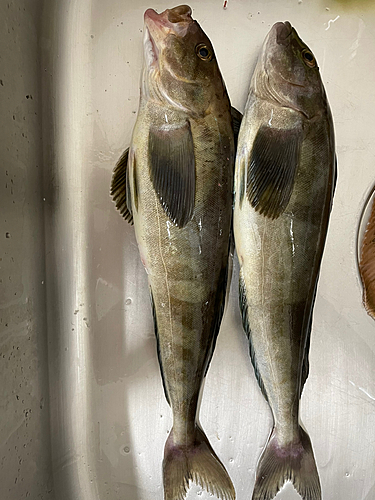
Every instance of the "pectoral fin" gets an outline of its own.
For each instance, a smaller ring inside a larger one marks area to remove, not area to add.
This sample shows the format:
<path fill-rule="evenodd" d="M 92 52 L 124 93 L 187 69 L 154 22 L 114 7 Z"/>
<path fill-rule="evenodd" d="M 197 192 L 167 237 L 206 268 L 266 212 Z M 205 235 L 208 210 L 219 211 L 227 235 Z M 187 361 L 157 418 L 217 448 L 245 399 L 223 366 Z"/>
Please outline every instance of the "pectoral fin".
<path fill-rule="evenodd" d="M 117 209 L 126 220 L 133 225 L 133 221 L 129 181 L 128 167 L 129 148 L 127 148 L 118 161 L 113 172 L 110 192 Z"/>
<path fill-rule="evenodd" d="M 248 166 L 247 181 L 247 192 L 248 200 L 255 209 L 265 216 L 273 219 L 278 217 L 285 209 L 289 201 L 293 188 L 295 175 L 299 160 L 302 137 L 301 132 L 295 129 L 279 129 L 263 126 L 258 131 L 254 141 Z"/>
<path fill-rule="evenodd" d="M 172 222 L 180 228 L 184 227 L 191 219 L 193 215 L 195 199 L 195 166 L 194 145 L 190 125 L 187 121 L 183 126 L 177 128 L 163 129 L 151 128 L 149 132 L 149 153 L 150 175 L 154 188 L 160 200 L 162 207 Z"/>

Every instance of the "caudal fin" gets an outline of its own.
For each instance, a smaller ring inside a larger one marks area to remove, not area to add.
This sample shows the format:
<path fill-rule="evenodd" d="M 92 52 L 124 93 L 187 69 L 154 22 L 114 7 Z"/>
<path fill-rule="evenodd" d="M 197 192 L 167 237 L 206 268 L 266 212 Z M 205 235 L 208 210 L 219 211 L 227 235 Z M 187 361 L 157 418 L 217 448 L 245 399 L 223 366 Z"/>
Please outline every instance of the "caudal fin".
<path fill-rule="evenodd" d="M 193 444 L 187 446 L 174 443 L 173 436 L 173 428 L 165 444 L 163 467 L 164 500 L 184 500 L 191 481 L 200 486 L 205 490 L 223 500 L 235 500 L 235 494 L 234 488 L 230 478 L 225 468 L 216 455 L 203 431 L 197 427 L 196 437 Z"/>
<path fill-rule="evenodd" d="M 295 443 L 284 446 L 280 445 L 277 438 L 277 432 L 275 427 L 271 435 L 264 451 L 258 463 L 256 480 L 252 500 L 272 500 L 287 481 L 291 481 L 295 489 L 299 493 L 303 500 L 321 500 L 321 488 L 318 474 L 310 439 L 307 433 L 300 426 L 299 431 L 299 440 Z"/>

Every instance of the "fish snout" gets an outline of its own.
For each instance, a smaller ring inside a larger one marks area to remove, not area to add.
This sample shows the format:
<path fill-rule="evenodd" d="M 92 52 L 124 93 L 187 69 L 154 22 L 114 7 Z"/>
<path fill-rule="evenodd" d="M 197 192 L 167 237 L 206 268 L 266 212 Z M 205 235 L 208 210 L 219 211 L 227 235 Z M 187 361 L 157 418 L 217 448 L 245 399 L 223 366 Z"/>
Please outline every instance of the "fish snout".
<path fill-rule="evenodd" d="M 282 45 L 288 44 L 287 43 L 287 41 L 291 34 L 293 29 L 291 25 L 288 21 L 284 22 L 279 22 L 275 24 L 273 28 L 276 32 L 276 40 L 277 44 Z"/>
<path fill-rule="evenodd" d="M 171 23 L 187 22 L 191 21 L 191 19 L 192 9 L 187 5 L 182 5 L 171 9 L 167 9 L 165 12 L 167 13 L 168 19 Z"/>

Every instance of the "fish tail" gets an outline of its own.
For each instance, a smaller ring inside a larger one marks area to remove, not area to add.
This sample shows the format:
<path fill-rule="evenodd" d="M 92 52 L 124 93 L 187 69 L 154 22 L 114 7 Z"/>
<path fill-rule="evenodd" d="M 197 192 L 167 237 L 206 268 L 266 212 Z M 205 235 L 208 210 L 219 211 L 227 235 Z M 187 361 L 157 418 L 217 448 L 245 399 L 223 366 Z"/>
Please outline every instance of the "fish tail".
<path fill-rule="evenodd" d="M 311 443 L 310 439 L 306 431 L 300 426 L 299 429 L 299 438 L 293 443 L 283 446 L 279 444 L 276 427 L 274 428 L 261 457 L 258 464 L 256 480 L 252 500 L 272 500 L 283 486 L 285 482 L 290 481 L 303 500 L 321 500 L 321 487 Z"/>
<path fill-rule="evenodd" d="M 188 445 L 181 445 L 174 442 L 172 430 L 167 440 L 164 451 L 163 470 L 164 496 L 164 500 L 184 500 L 191 481 L 200 486 L 208 492 L 223 500 L 235 500 L 235 494 L 234 488 L 230 478 L 225 468 L 214 452 L 209 442 L 207 437 L 199 427 L 196 427 L 196 436 L 192 444 Z"/>

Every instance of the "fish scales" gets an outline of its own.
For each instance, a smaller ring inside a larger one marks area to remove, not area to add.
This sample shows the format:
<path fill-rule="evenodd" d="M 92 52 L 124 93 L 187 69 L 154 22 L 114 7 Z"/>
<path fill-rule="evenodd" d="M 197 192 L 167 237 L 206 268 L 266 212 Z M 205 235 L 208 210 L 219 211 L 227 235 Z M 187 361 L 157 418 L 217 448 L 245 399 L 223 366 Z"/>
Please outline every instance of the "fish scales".
<path fill-rule="evenodd" d="M 214 332 L 213 323 L 217 319 L 212 316 L 218 288 L 222 283 L 228 262 L 230 215 L 227 211 L 232 199 L 231 174 L 227 159 L 219 164 L 225 147 L 230 150 L 230 130 L 221 131 L 228 138 L 223 142 L 215 141 L 213 137 L 219 134 L 207 133 L 207 119 L 200 124 L 192 122 L 192 134 L 195 139 L 196 177 L 196 201 L 193 218 L 182 230 L 171 223 L 160 203 L 146 169 L 140 175 L 137 183 L 143 195 L 139 201 L 139 211 L 143 221 L 136 228 L 137 239 L 142 248 L 142 256 L 147 267 L 156 313 L 159 336 L 161 359 L 168 394 L 172 404 L 179 408 L 182 428 L 186 425 L 195 426 L 195 420 L 184 414 L 186 404 L 191 405 L 184 395 L 187 390 L 188 398 L 194 396 L 196 404 L 207 359 L 207 352 L 212 344 Z M 216 172 L 216 180 L 212 183 L 212 176 Z M 137 149 L 143 149 L 141 144 L 137 144 Z M 195 384 L 191 383 L 195 376 Z"/>
<path fill-rule="evenodd" d="M 304 340 L 301 336 L 302 325 L 301 318 L 309 318 L 304 309 L 309 312 L 318 269 L 320 264 L 321 253 L 327 221 L 327 214 L 330 204 L 325 187 L 330 181 L 330 170 L 317 167 L 317 163 L 309 152 L 311 148 L 308 139 L 302 143 L 301 160 L 295 181 L 293 192 L 286 210 L 279 218 L 272 220 L 261 215 L 248 204 L 242 210 L 236 222 L 236 227 L 250 226 L 249 241 L 241 243 L 249 234 L 242 232 L 236 239 L 242 276 L 246 279 L 249 321 L 254 334 L 252 337 L 259 364 L 264 349 L 257 349 L 257 337 L 254 332 L 260 329 L 268 333 L 266 342 L 278 355 L 275 359 L 271 358 L 267 361 L 275 365 L 275 370 L 292 370 L 296 373 L 286 380 L 293 388 L 289 397 L 293 397 L 299 383 L 296 372 L 299 368 L 300 345 Z M 281 390 L 279 383 L 266 384 L 267 393 Z M 306 201 L 314 197 L 317 209 L 312 209 Z M 244 258 L 243 246 L 251 251 Z M 280 335 L 286 335 L 285 343 L 280 342 Z M 280 325 L 280 319 L 286 321 L 286 325 Z M 290 328 L 289 320 L 293 320 L 293 327 Z M 288 340 L 290 333 L 296 337 Z M 328 157 L 321 164 L 326 166 Z M 281 362 L 288 358 L 290 362 Z M 272 333 L 276 334 L 273 340 Z"/>
<path fill-rule="evenodd" d="M 164 449 L 163 478 L 165 500 L 180 500 L 184 498 L 191 480 L 223 500 L 234 500 L 235 492 L 228 474 L 212 448 L 198 421 L 198 402 L 202 386 L 214 349 L 223 313 L 229 268 L 233 192 L 234 138 L 230 104 L 211 43 L 196 21 L 192 20 L 190 7 L 183 5 L 157 14 L 152 8 L 145 12 L 144 49 L 145 61 L 142 80 L 140 105 L 129 152 L 121 157 L 114 171 L 111 192 L 117 207 L 128 222 L 134 221 L 136 237 L 142 261 L 148 274 L 159 361 L 165 393 L 173 414 L 173 425 Z"/>
<path fill-rule="evenodd" d="M 313 307 L 335 183 L 335 156 L 332 118 L 314 57 L 288 22 L 274 25 L 264 43 L 250 87 L 250 91 L 239 135 L 235 175 L 235 191 L 234 226 L 235 242 L 240 265 L 240 289 L 243 323 L 250 342 L 250 353 L 261 389 L 271 408 L 274 420 L 274 428 L 258 464 L 253 500 L 271 500 L 286 480 L 291 480 L 304 500 L 317 500 L 321 498 L 321 488 L 309 437 L 299 423 L 299 400 L 308 372 L 308 356 Z"/>

